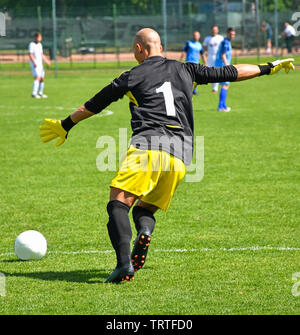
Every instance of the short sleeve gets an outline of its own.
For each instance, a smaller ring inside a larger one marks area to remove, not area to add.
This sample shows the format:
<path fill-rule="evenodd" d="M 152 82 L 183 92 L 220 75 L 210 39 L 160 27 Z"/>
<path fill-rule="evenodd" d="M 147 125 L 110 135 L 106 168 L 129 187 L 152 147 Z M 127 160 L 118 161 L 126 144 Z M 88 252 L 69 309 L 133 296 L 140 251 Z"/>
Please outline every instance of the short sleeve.
<path fill-rule="evenodd" d="M 226 53 L 231 50 L 230 49 L 229 43 L 224 43 L 224 52 Z"/>
<path fill-rule="evenodd" d="M 204 50 L 202 45 L 200 43 L 200 48 L 199 52 L 202 56 L 204 54 Z"/>
<path fill-rule="evenodd" d="M 225 40 L 223 40 L 220 45 L 220 53 L 221 55 L 225 53 L 226 53 L 227 49 L 226 50 L 226 45 Z"/>
<path fill-rule="evenodd" d="M 29 51 L 29 53 L 33 53 L 34 51 L 34 45 L 32 41 L 29 45 L 28 49 Z"/>
<path fill-rule="evenodd" d="M 183 51 L 187 52 L 189 48 L 189 44 L 187 41 L 183 49 Z"/>

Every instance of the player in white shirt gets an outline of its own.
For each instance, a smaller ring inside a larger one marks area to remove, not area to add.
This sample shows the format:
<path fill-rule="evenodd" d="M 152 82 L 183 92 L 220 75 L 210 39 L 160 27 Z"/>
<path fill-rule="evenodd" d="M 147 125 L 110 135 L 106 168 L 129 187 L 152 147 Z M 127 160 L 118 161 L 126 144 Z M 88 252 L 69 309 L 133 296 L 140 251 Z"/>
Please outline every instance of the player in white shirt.
<path fill-rule="evenodd" d="M 211 35 L 206 37 L 204 40 L 203 45 L 207 54 L 207 62 L 208 66 L 212 67 L 215 66 L 215 62 L 218 49 L 219 45 L 223 39 L 222 35 L 217 34 L 219 33 L 219 29 L 217 25 L 213 25 L 211 28 Z M 215 93 L 218 91 L 218 83 L 213 83 L 212 86 L 212 92 Z"/>
<path fill-rule="evenodd" d="M 45 72 L 43 66 L 43 61 L 49 65 L 51 64 L 47 57 L 43 54 L 43 50 L 41 42 L 42 41 L 42 37 L 41 33 L 36 33 L 34 37 L 36 41 L 29 43 L 29 52 L 30 64 L 32 72 L 34 79 L 32 91 L 32 98 L 47 98 L 47 96 L 43 93 Z"/>
<path fill-rule="evenodd" d="M 292 44 L 296 35 L 296 31 L 294 27 L 293 26 L 288 23 L 290 22 L 285 22 L 284 24 L 284 28 L 285 28 L 280 37 L 286 36 L 285 37 L 286 45 L 288 52 L 288 53 L 292 53 Z"/>

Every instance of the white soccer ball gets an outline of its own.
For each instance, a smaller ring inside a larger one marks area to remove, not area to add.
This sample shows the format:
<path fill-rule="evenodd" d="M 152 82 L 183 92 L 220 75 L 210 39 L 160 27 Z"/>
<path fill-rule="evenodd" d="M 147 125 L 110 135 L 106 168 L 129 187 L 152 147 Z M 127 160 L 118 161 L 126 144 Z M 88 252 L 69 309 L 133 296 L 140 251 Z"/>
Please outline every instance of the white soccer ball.
<path fill-rule="evenodd" d="M 46 254 L 47 250 L 47 242 L 44 236 L 40 232 L 32 230 L 29 230 L 22 233 L 16 238 L 14 247 L 15 253 L 18 258 L 22 260 L 34 260 L 41 259 Z"/>

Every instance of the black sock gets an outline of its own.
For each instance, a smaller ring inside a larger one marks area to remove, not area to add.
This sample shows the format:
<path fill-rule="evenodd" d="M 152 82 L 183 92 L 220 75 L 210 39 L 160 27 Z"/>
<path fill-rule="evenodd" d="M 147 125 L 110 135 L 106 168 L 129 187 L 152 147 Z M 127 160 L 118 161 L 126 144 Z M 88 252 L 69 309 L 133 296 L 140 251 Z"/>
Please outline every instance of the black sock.
<path fill-rule="evenodd" d="M 109 221 L 107 225 L 109 236 L 117 257 L 117 266 L 119 267 L 124 266 L 130 264 L 131 260 L 130 253 L 131 255 L 131 248 L 130 244 L 132 236 L 130 221 L 128 215 L 130 208 L 128 205 L 117 200 L 113 200 L 108 203 L 107 207 L 107 211 L 109 215 Z"/>
<path fill-rule="evenodd" d="M 132 211 L 134 221 L 136 229 L 138 233 L 142 232 L 147 233 L 151 235 L 154 229 L 155 225 L 156 222 L 152 212 L 140 206 L 135 206 Z"/>

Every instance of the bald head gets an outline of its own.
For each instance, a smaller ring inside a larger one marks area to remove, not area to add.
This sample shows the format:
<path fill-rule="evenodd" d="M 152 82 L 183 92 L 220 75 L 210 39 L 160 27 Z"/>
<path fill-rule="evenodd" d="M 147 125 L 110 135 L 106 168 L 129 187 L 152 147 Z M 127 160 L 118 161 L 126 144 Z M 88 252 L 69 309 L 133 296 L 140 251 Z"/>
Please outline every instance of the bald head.
<path fill-rule="evenodd" d="M 144 28 L 140 30 L 139 30 L 135 36 L 133 46 L 135 57 L 139 63 L 141 63 L 146 59 L 153 56 L 162 56 L 162 51 L 161 40 L 159 34 L 154 30 L 150 28 Z"/>
<path fill-rule="evenodd" d="M 137 32 L 136 36 L 135 37 L 135 42 L 137 43 L 141 43 L 143 46 L 144 47 L 149 49 L 155 47 L 156 47 L 160 48 L 161 42 L 159 34 L 154 30 L 150 28 L 144 28 Z"/>

